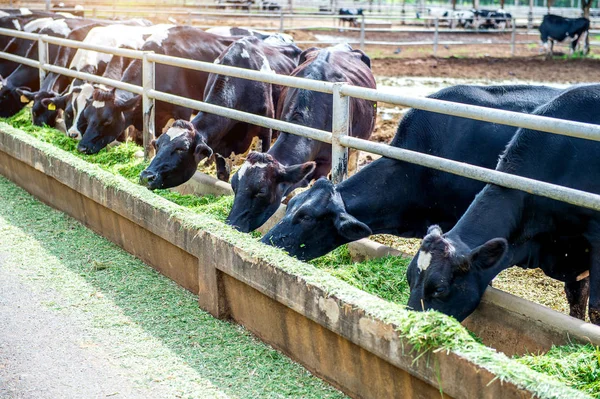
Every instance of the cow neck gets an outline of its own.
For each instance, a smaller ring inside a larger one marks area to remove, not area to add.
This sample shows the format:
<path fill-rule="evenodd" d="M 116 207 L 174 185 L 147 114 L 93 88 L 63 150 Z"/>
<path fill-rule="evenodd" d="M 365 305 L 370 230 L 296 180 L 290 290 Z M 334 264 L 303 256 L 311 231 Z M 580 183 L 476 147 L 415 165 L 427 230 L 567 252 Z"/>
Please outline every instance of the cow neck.
<path fill-rule="evenodd" d="M 222 133 L 228 131 L 232 120 L 218 115 L 200 112 L 194 119 L 192 123 L 198 136 L 204 140 L 205 143 L 212 149 L 218 146 L 222 137 Z"/>
<path fill-rule="evenodd" d="M 314 161 L 323 143 L 318 141 L 287 133 L 281 132 L 279 137 L 267 153 L 275 159 L 281 164 L 285 166 L 296 165 L 310 161 Z"/>
<path fill-rule="evenodd" d="M 347 212 L 370 227 L 374 234 L 393 234 L 402 235 L 408 231 L 413 232 L 417 226 L 411 226 L 408 221 L 402 221 L 402 215 L 410 203 L 410 199 L 406 197 L 404 188 L 410 185 L 411 180 L 406 173 L 398 168 L 400 161 L 385 158 L 381 158 L 367 166 L 357 174 L 337 185 L 337 190 L 343 201 Z M 405 167 L 409 168 L 413 166 L 403 163 Z M 375 192 L 378 195 L 370 195 Z"/>
<path fill-rule="evenodd" d="M 505 238 L 509 243 L 509 255 L 499 270 L 489 270 L 492 277 L 503 269 L 519 262 L 518 253 L 521 248 L 517 245 L 522 241 L 520 229 L 525 202 L 526 193 L 494 185 L 487 185 L 478 195 L 453 229 L 448 232 L 445 236 L 455 242 L 462 242 L 471 250 L 495 238 Z"/>

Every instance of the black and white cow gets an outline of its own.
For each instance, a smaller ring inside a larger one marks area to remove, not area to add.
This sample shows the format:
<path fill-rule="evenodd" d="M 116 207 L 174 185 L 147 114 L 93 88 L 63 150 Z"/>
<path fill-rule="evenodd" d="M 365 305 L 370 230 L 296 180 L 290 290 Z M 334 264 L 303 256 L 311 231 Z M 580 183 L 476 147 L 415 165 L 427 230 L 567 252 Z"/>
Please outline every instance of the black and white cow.
<path fill-rule="evenodd" d="M 387 158 L 380 158 L 336 186 L 326 179 L 319 179 L 310 189 L 295 196 L 289 203 L 284 218 L 264 236 L 263 242 L 283 248 L 291 255 L 303 260 L 309 260 L 323 255 L 343 244 L 375 234 L 391 234 L 403 237 L 422 237 L 433 222 L 450 229 L 464 212 L 477 192 L 483 188 L 483 183 L 409 163 Z M 404 116 L 390 145 L 489 168 L 494 167 L 500 153 L 516 131 L 515 127 L 490 123 L 413 109 Z M 441 100 L 528 113 L 558 94 L 558 89 L 541 86 L 455 86 L 440 91 L 428 97 Z"/>
<path fill-rule="evenodd" d="M 356 9 L 354 8 L 340 8 L 338 11 L 338 15 L 343 16 L 348 16 L 339 19 L 340 23 L 344 24 L 346 23 L 353 27 L 357 27 L 359 25 L 356 18 L 360 15 L 363 15 L 364 10 L 361 8 Z"/>
<path fill-rule="evenodd" d="M 488 284 L 501 271 L 513 265 L 518 265 L 524 268 L 540 268 L 549 276 L 565 283 L 572 316 L 583 318 L 588 295 L 590 321 L 600 325 L 600 213 L 587 209 L 521 191 L 488 184 L 478 195 L 454 227 L 444 235 L 438 226 L 432 226 L 406 272 L 411 291 L 408 305 L 417 310 L 434 309 L 463 320 L 477 307 Z M 495 170 L 598 194 L 600 193 L 600 183 L 597 177 L 600 161 L 597 156 L 600 146 L 597 142 L 526 129 L 519 129 L 498 162 Z M 570 88 L 535 111 L 535 115 L 595 124 L 600 124 L 600 85 L 587 85 Z"/>
<path fill-rule="evenodd" d="M 296 188 L 306 186 L 310 181 L 327 175 L 331 169 L 331 145 L 315 140 L 281 132 L 273 146 L 267 153 L 250 153 L 240 170 L 232 177 L 232 187 L 235 193 L 235 201 L 226 222 L 243 232 L 252 231 L 261 226 L 276 211 L 284 197 Z M 343 82 L 362 87 L 375 88 L 375 81 L 370 68 L 370 59 L 361 51 L 344 44 L 323 49 L 308 49 L 301 55 L 299 67 L 293 72 L 292 76 L 330 82 Z M 331 132 L 332 122 L 332 95 L 301 89 L 285 87 L 279 102 L 277 116 L 281 120 Z M 349 135 L 368 140 L 374 127 L 376 110 L 374 102 L 352 98 L 350 102 L 350 112 Z"/>
<path fill-rule="evenodd" d="M 2 86 L 0 89 L 0 117 L 8 117 L 13 115 L 20 111 L 29 101 L 20 91 L 21 88 L 29 91 L 36 91 L 40 89 L 39 70 L 21 63 L 6 79 L 2 79 Z M 72 30 L 90 23 L 82 19 L 60 19 L 54 20 L 50 19 L 38 33 L 61 38 L 66 38 Z M 34 42 L 30 48 L 26 56 L 32 59 L 38 59 L 38 43 Z M 52 60 L 56 58 L 59 47 L 50 43 L 49 50 L 48 59 Z"/>
<path fill-rule="evenodd" d="M 551 56 L 553 52 L 554 41 L 561 42 L 565 40 L 570 40 L 570 54 L 572 55 L 577 48 L 578 44 L 583 40 L 584 47 L 583 51 L 584 55 L 589 53 L 589 48 L 587 35 L 590 25 L 590 21 L 586 18 L 567 18 L 555 15 L 549 14 L 544 16 L 542 23 L 539 28 L 540 32 L 541 42 L 546 50 L 547 56 Z"/>
<path fill-rule="evenodd" d="M 155 141 L 156 155 L 149 167 L 142 172 L 140 181 L 150 189 L 174 187 L 190 179 L 196 170 L 200 161 L 214 152 L 217 156 L 217 176 L 224 181 L 229 181 L 229 171 L 224 158 L 228 157 L 232 154 L 243 154 L 248 150 L 254 137 L 260 137 L 263 152 L 269 150 L 272 130 L 208 113 L 199 112 L 192 122 L 178 121 L 163 135 Z M 276 106 L 282 90 L 282 86 L 217 74 L 210 74 L 205 91 L 204 102 L 271 118 L 275 116 Z M 214 62 L 218 64 L 265 72 L 289 75 L 297 65 L 301 50 L 294 45 L 288 44 L 277 36 L 262 41 L 255 37 L 250 36 L 238 40 L 230 45 Z"/>
<path fill-rule="evenodd" d="M 75 79 L 71 84 L 67 93 L 63 95 L 42 99 L 41 103 L 43 107 L 64 110 L 64 119 L 67 135 L 76 139 L 81 139 L 85 124 L 81 119 L 84 110 L 92 97 L 94 86 L 80 79 Z M 141 49 L 148 37 L 156 33 L 162 34 L 174 25 L 162 25 L 147 26 L 114 25 L 105 27 L 94 27 L 85 38 L 84 43 L 131 49 Z M 111 54 L 94 51 L 78 49 L 70 64 L 70 69 L 118 80 L 122 78 L 128 63 L 121 57 L 116 58 Z"/>
<path fill-rule="evenodd" d="M 43 105 L 42 101 L 47 98 L 51 99 L 60 96 L 60 93 L 67 89 L 71 81 L 71 78 L 54 72 L 49 72 L 42 83 L 39 91 L 30 91 L 26 89 L 17 89 L 18 94 L 33 102 L 32 111 L 32 121 L 34 125 L 41 126 L 46 125 L 51 127 L 55 127 L 59 110 L 54 107 L 50 109 Z M 61 46 L 58 51 L 52 65 L 62 67 L 68 67 L 77 52 L 77 49 L 65 46 Z M 91 24 L 72 30 L 67 39 L 78 41 L 83 41 L 91 30 L 100 24 Z"/>
<path fill-rule="evenodd" d="M 143 115 L 141 107 L 141 96 L 119 89 L 108 92 L 97 90 L 93 93 L 93 100 L 84 110 L 85 131 L 78 147 L 78 151 L 90 154 L 96 153 L 119 137 L 131 124 L 140 132 L 143 128 Z M 219 56 L 236 38 L 210 34 L 199 29 L 187 26 L 178 26 L 167 30 L 162 33 L 152 35 L 143 46 L 141 50 L 183 58 L 211 62 Z M 156 90 L 197 100 L 202 100 L 209 73 L 173 67 L 162 64 L 156 64 Z M 155 124 L 159 132 L 171 118 L 189 120 L 192 113 L 191 109 L 177 105 L 159 102 L 155 114 Z M 138 85 L 142 85 L 142 60 L 134 60 L 127 69 L 121 81 Z"/>

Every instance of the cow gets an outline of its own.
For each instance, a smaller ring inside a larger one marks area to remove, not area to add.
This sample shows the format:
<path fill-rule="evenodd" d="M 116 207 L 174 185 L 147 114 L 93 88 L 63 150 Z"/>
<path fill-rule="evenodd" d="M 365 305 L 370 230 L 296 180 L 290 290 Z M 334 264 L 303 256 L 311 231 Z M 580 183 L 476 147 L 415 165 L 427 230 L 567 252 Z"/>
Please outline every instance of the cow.
<path fill-rule="evenodd" d="M 260 8 L 265 11 L 277 11 L 281 10 L 281 5 L 274 1 L 262 1 Z"/>
<path fill-rule="evenodd" d="M 107 92 L 98 90 L 93 93 L 93 102 L 86 107 L 83 113 L 85 124 L 85 132 L 77 147 L 80 152 L 90 154 L 96 153 L 120 136 L 125 129 L 132 125 L 140 132 L 143 128 L 143 116 L 141 106 L 141 96 L 118 89 Z M 189 26 L 176 26 L 160 34 L 151 35 L 141 50 L 182 58 L 208 62 L 212 62 L 237 38 L 214 35 Z M 156 73 L 156 90 L 196 100 L 202 100 L 208 76 L 206 72 L 182 69 L 161 64 L 156 64 Z M 192 113 L 191 109 L 173 104 L 159 103 L 155 113 L 155 126 L 160 130 L 171 118 L 189 120 Z M 142 60 L 134 60 L 128 67 L 120 81 L 138 85 L 142 85 Z"/>
<path fill-rule="evenodd" d="M 425 22 L 428 27 L 431 19 L 439 19 L 443 22 L 447 22 L 450 27 L 452 23 L 451 18 L 454 12 L 453 10 L 444 8 L 432 7 L 425 9 L 425 13 L 428 18 Z M 421 12 L 416 12 L 416 18 L 419 19 L 421 18 Z"/>
<path fill-rule="evenodd" d="M 548 14 L 544 16 L 542 23 L 539 28 L 540 32 L 541 41 L 546 51 L 546 56 L 552 56 L 553 50 L 554 42 L 561 42 L 565 40 L 570 40 L 570 54 L 572 55 L 577 48 L 578 44 L 582 39 L 584 44 L 583 54 L 587 55 L 589 53 L 588 34 L 590 23 L 589 19 L 585 18 L 567 18 L 556 15 Z"/>
<path fill-rule="evenodd" d="M 64 110 L 64 119 L 67 136 L 80 140 L 82 136 L 81 125 L 85 126 L 84 122 L 80 120 L 84 110 L 94 91 L 94 86 L 80 79 L 75 79 L 71 84 L 68 91 L 65 95 L 46 98 L 41 100 L 44 107 L 55 110 L 59 109 Z M 140 49 L 144 44 L 147 37 L 157 33 L 162 34 L 174 25 L 166 25 L 161 24 L 147 27 L 143 26 L 115 25 L 104 27 L 97 27 L 91 30 L 85 38 L 84 43 L 132 49 Z M 72 60 L 69 68 L 79 71 L 118 80 L 122 77 L 125 71 L 123 67 L 129 65 L 121 58 L 117 58 L 109 69 L 108 65 L 112 62 L 113 55 L 84 49 L 79 49 Z M 98 90 L 104 90 L 101 86 Z"/>
<path fill-rule="evenodd" d="M 244 232 L 252 231 L 262 225 L 278 208 L 283 198 L 297 188 L 306 186 L 311 181 L 327 175 L 331 169 L 331 145 L 320 141 L 281 132 L 273 146 L 265 153 L 250 153 L 245 162 L 232 178 L 231 182 L 235 195 L 233 207 L 227 219 L 227 223 Z M 375 81 L 370 68 L 370 60 L 361 50 L 353 50 L 348 44 L 321 49 L 311 48 L 301 54 L 298 67 L 291 76 L 331 82 L 341 82 L 369 88 L 375 88 Z M 322 130 L 331 131 L 332 123 L 332 95 L 303 89 L 287 87 L 283 91 L 278 105 L 277 118 L 287 122 L 303 125 Z M 367 140 L 370 136 L 375 124 L 376 106 L 375 102 L 353 98 L 350 101 L 350 112 L 349 135 Z"/>
<path fill-rule="evenodd" d="M 248 150 L 254 137 L 260 138 L 263 151 L 267 151 L 271 143 L 271 130 L 209 113 L 199 112 L 192 122 L 182 121 L 177 122 L 163 135 L 155 141 L 156 155 L 147 169 L 142 172 L 139 181 L 150 189 L 173 187 L 181 184 L 190 179 L 196 170 L 200 161 L 214 153 L 216 157 L 218 179 L 229 181 L 229 171 L 224 159 L 233 154 L 243 154 Z M 282 86 L 217 74 L 210 74 L 205 91 L 204 102 L 271 118 L 275 117 L 275 108 L 282 90 Z M 251 36 L 235 41 L 216 59 L 214 63 L 270 73 L 289 75 L 297 65 L 301 50 L 297 47 L 275 37 L 263 41 Z"/>
<path fill-rule="evenodd" d="M 416 310 L 435 309 L 462 321 L 477 307 L 488 284 L 501 271 L 513 265 L 525 268 L 539 268 L 551 277 L 564 282 L 573 317 L 583 318 L 588 295 L 590 321 L 600 325 L 600 212 L 524 192 L 488 183 L 475 198 L 465 213 L 451 230 L 444 234 L 439 226 L 430 227 L 418 253 L 408 267 L 407 276 L 411 291 L 408 305 Z M 597 156 L 600 146 L 597 142 L 521 128 L 516 132 L 498 162 L 495 170 L 598 194 L 600 187 L 596 172 L 600 169 L 600 162 Z M 600 125 L 600 114 L 596 111 L 600 105 L 600 85 L 583 85 L 570 88 L 536 110 L 535 115 Z"/>
<path fill-rule="evenodd" d="M 320 179 L 308 190 L 291 199 L 282 220 L 264 236 L 263 242 L 283 248 L 291 255 L 302 260 L 309 260 L 323 255 L 343 244 L 375 234 L 391 234 L 403 237 L 422 237 L 430 224 L 435 223 L 450 229 L 470 204 L 474 196 L 485 185 L 481 182 L 460 177 L 394 159 L 381 158 L 368 165 L 355 175 L 336 185 L 325 179 Z M 414 109 L 410 109 L 400 123 L 392 146 L 425 153 L 489 168 L 493 168 L 501 152 L 515 132 L 517 128 Z M 561 90 L 543 86 L 476 86 L 460 85 L 441 90 L 428 98 L 513 111 L 529 113 L 558 94 Z"/>
<path fill-rule="evenodd" d="M 350 8 L 340 8 L 338 11 L 338 15 L 343 16 L 348 16 L 339 19 L 340 23 L 343 24 L 348 23 L 351 27 L 356 27 L 359 25 L 357 21 L 357 16 L 362 15 L 364 10 L 361 8 L 356 9 L 354 8 L 348 9 Z"/>
<path fill-rule="evenodd" d="M 72 78 L 53 72 L 49 72 L 42 83 L 39 91 L 30 91 L 26 89 L 17 88 L 17 94 L 24 97 L 31 102 L 33 100 L 32 113 L 32 121 L 34 125 L 41 126 L 46 125 L 52 127 L 56 127 L 56 120 L 59 113 L 59 109 L 49 109 L 41 103 L 45 99 L 58 97 L 70 84 Z M 52 65 L 62 67 L 68 67 L 76 53 L 77 49 L 65 46 L 61 46 L 58 51 Z M 91 29 L 100 26 L 96 23 L 87 25 L 73 30 L 66 38 L 70 40 L 83 41 Z"/>
<path fill-rule="evenodd" d="M 21 63 L 6 79 L 2 78 L 2 86 L 0 89 L 0 117 L 10 117 L 20 111 L 30 101 L 24 96 L 20 95 L 18 89 L 25 89 L 29 91 L 38 91 L 40 86 L 39 73 L 38 69 L 22 64 Z M 82 19 L 60 19 L 54 20 L 50 19 L 38 33 L 61 38 L 67 37 L 72 30 L 89 23 L 89 22 Z M 38 43 L 34 42 L 28 51 L 26 58 L 37 59 L 38 51 Z M 58 52 L 58 46 L 50 44 L 48 57 L 50 60 L 55 59 Z"/>
<path fill-rule="evenodd" d="M 275 35 L 272 33 L 266 32 L 253 29 L 234 27 L 217 27 L 215 28 L 211 28 L 206 30 L 206 32 L 218 35 L 227 36 L 253 36 L 263 40 Z M 287 43 L 293 43 L 294 41 L 292 36 L 287 34 L 281 33 L 277 33 L 278 37 L 283 40 Z"/>
<path fill-rule="evenodd" d="M 450 20 L 450 28 L 453 29 L 459 27 L 467 28 L 472 26 L 474 21 L 475 15 L 473 11 L 463 10 L 453 11 L 449 14 Z"/>

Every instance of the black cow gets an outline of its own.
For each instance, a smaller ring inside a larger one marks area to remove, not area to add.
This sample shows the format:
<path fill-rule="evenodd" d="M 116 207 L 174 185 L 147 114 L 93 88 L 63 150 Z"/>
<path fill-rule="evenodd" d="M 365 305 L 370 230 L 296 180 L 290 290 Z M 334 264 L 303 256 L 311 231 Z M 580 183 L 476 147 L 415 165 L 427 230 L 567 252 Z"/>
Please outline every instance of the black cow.
<path fill-rule="evenodd" d="M 357 16 L 362 15 L 364 10 L 362 8 L 354 9 L 344 8 L 340 8 L 338 11 L 338 15 L 344 16 L 348 16 L 350 17 L 341 18 L 339 19 L 340 23 L 344 24 L 347 23 L 352 26 L 356 27 L 359 25 L 357 21 Z"/>
<path fill-rule="evenodd" d="M 422 244 L 420 251 L 410 264 L 407 273 L 411 290 L 409 305 L 415 309 L 435 309 L 463 320 L 477 307 L 488 284 L 499 272 L 515 264 L 525 268 L 541 268 L 548 276 L 564 282 L 571 308 L 571 315 L 583 318 L 587 297 L 589 292 L 589 317 L 594 324 L 600 324 L 600 218 L 598 212 L 516 190 L 488 184 L 477 196 L 466 212 L 449 232 L 443 235 L 439 226 L 431 226 Z M 598 194 L 600 189 L 597 173 L 600 168 L 600 161 L 597 156 L 600 146 L 597 142 L 525 129 L 519 129 L 498 162 L 496 170 Z M 535 115 L 595 124 L 600 124 L 600 85 L 573 87 L 537 109 Z"/>
<path fill-rule="evenodd" d="M 24 89 L 30 91 L 36 91 L 40 89 L 39 70 L 21 63 L 6 79 L 2 79 L 2 86 L 0 89 L 0 117 L 9 117 L 20 111 L 30 101 L 18 89 Z M 45 25 L 39 33 L 62 38 L 68 37 L 72 30 L 90 23 L 82 19 L 56 19 Z M 27 57 L 33 59 L 38 59 L 38 43 L 34 42 L 27 53 Z M 59 47 L 50 43 L 49 48 L 48 60 L 52 60 L 56 58 Z"/>
<path fill-rule="evenodd" d="M 539 28 L 541 40 L 546 50 L 547 56 L 551 56 L 553 52 L 554 41 L 561 42 L 565 40 L 571 40 L 570 47 L 570 54 L 572 55 L 583 36 L 584 47 L 583 54 L 589 54 L 588 33 L 590 22 L 587 18 L 567 18 L 550 14 L 544 16 L 542 23 Z"/>
<path fill-rule="evenodd" d="M 17 89 L 17 93 L 30 101 L 34 102 L 32 108 L 32 121 L 34 125 L 41 126 L 46 125 L 54 128 L 56 124 L 56 119 L 59 113 L 58 108 L 49 109 L 41 103 L 45 99 L 52 99 L 60 95 L 60 93 L 67 89 L 71 81 L 70 77 L 52 72 L 49 72 L 42 83 L 39 91 L 30 91 L 26 89 Z M 65 46 L 61 46 L 58 51 L 52 65 L 62 67 L 68 67 L 76 53 L 77 49 Z M 68 35 L 67 39 L 79 41 L 83 41 L 91 29 L 100 25 L 96 23 L 91 24 L 75 29 Z"/>
<path fill-rule="evenodd" d="M 128 126 L 132 125 L 140 132 L 143 128 L 143 116 L 141 106 L 141 96 L 122 90 L 115 90 L 108 92 L 99 90 L 94 92 L 92 104 L 86 107 L 83 113 L 85 124 L 85 131 L 78 147 L 78 151 L 90 154 L 96 153 L 120 136 Z M 143 45 L 142 50 L 183 58 L 212 62 L 237 38 L 225 37 L 208 33 L 196 28 L 184 26 L 170 28 L 165 34 L 154 35 Z M 197 100 L 202 100 L 209 73 L 173 67 L 161 64 L 156 64 L 156 90 Z M 159 102 L 155 114 L 155 120 L 158 136 L 161 129 L 171 118 L 189 120 L 192 113 L 191 109 L 176 105 Z M 127 69 L 121 81 L 138 85 L 142 85 L 142 60 L 134 60 Z"/>
<path fill-rule="evenodd" d="M 484 183 L 389 158 L 380 158 L 367 166 L 358 173 L 337 185 L 321 178 L 308 190 L 299 194 L 290 201 L 284 218 L 263 238 L 263 242 L 283 248 L 291 255 L 303 260 L 309 260 L 327 253 L 340 245 L 375 234 L 391 234 L 403 237 L 422 237 L 430 224 L 436 223 L 450 229 L 461 216 Z M 391 145 L 489 168 L 494 167 L 499 154 L 517 130 L 513 127 L 413 109 L 402 119 Z M 530 112 L 559 93 L 558 89 L 540 86 L 456 86 L 438 91 L 429 98 L 521 112 Z"/>
<path fill-rule="evenodd" d="M 235 193 L 235 200 L 227 222 L 243 232 L 249 232 L 261 226 L 277 209 L 283 197 L 292 192 L 295 188 L 306 186 L 310 181 L 327 175 L 331 169 L 331 145 L 318 141 L 282 132 L 271 149 L 266 153 L 251 153 L 237 173 L 232 178 L 232 187 Z M 330 82 L 343 82 L 369 88 L 375 88 L 375 81 L 370 68 L 370 60 L 361 50 L 353 50 L 349 45 L 339 45 L 331 48 L 306 50 L 300 57 L 300 66 L 291 74 L 293 76 Z M 279 102 L 277 115 L 278 119 L 331 132 L 332 122 L 332 96 L 328 94 L 293 88 L 284 88 Z M 374 127 L 376 110 L 374 102 L 352 98 L 350 102 L 350 120 L 349 135 L 365 139 L 369 138 Z"/>
<path fill-rule="evenodd" d="M 269 150 L 271 139 L 271 130 L 209 113 L 199 112 L 191 123 L 184 121 L 177 123 L 155 142 L 156 155 L 149 167 L 141 175 L 141 183 L 151 189 L 177 186 L 190 179 L 196 170 L 200 161 L 214 152 L 217 156 L 217 175 L 221 180 L 229 181 L 229 172 L 224 159 L 232 154 L 241 154 L 247 151 L 254 137 L 260 137 L 263 151 Z M 282 90 L 281 86 L 210 73 L 205 91 L 204 102 L 250 113 L 273 118 L 275 114 L 275 108 Z M 269 38 L 264 42 L 254 37 L 247 37 L 234 42 L 216 59 L 215 63 L 266 72 L 289 75 L 296 67 L 301 50 L 294 45 L 285 43 L 277 37 Z"/>

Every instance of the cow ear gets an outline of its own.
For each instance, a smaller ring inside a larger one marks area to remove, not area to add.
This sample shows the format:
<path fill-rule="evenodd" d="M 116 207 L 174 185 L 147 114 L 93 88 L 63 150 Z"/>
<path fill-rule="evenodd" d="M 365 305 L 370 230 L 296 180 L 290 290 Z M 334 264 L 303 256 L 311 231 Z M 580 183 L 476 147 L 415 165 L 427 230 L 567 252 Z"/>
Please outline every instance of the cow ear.
<path fill-rule="evenodd" d="M 348 213 L 344 212 L 345 213 L 338 214 L 334 223 L 337 230 L 340 235 L 351 241 L 355 241 L 369 236 L 372 234 L 372 230 L 365 224 L 361 222 L 357 219 Z"/>
<path fill-rule="evenodd" d="M 68 94 L 69 95 L 55 97 L 53 98 L 47 98 L 42 100 L 42 105 L 50 110 L 56 110 L 56 108 L 65 109 L 68 102 L 70 98 L 70 94 Z"/>
<path fill-rule="evenodd" d="M 319 48 L 313 47 L 303 51 L 300 55 L 299 57 L 298 64 L 299 65 L 303 64 L 306 60 L 307 55 L 315 51 L 319 51 Z"/>
<path fill-rule="evenodd" d="M 34 100 L 34 98 L 36 94 L 36 92 L 32 92 L 28 90 L 20 88 L 15 89 L 17 93 L 21 98 L 21 102 L 23 103 L 27 103 Z"/>
<path fill-rule="evenodd" d="M 356 49 L 352 51 L 359 55 L 362 62 L 368 66 L 370 69 L 371 67 L 371 61 L 369 57 L 362 51 L 358 49 Z"/>
<path fill-rule="evenodd" d="M 315 162 L 312 161 L 301 164 L 289 166 L 285 167 L 285 171 L 279 175 L 279 179 L 281 183 L 288 183 L 293 185 L 298 183 L 307 178 L 314 170 L 316 166 Z"/>
<path fill-rule="evenodd" d="M 139 104 L 142 98 L 141 95 L 137 95 L 133 97 L 132 98 L 125 101 L 119 101 L 115 103 L 115 105 L 118 111 L 124 112 L 129 111 L 133 111 Z"/>
<path fill-rule="evenodd" d="M 210 157 L 214 154 L 213 153 L 212 149 L 206 144 L 204 142 L 200 142 L 200 143 L 196 145 L 194 152 L 194 158 L 196 163 L 198 163 L 204 159 Z"/>
<path fill-rule="evenodd" d="M 502 238 L 494 238 L 473 250 L 470 255 L 470 263 L 471 265 L 483 270 L 488 269 L 498 264 L 504 257 L 508 249 L 508 244 L 506 240 Z"/>

